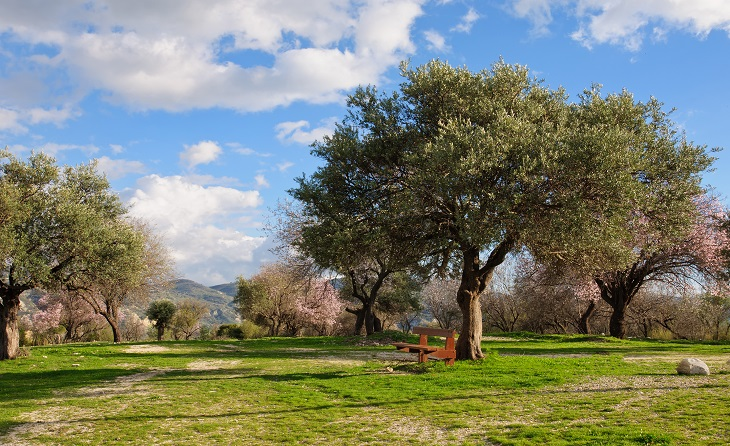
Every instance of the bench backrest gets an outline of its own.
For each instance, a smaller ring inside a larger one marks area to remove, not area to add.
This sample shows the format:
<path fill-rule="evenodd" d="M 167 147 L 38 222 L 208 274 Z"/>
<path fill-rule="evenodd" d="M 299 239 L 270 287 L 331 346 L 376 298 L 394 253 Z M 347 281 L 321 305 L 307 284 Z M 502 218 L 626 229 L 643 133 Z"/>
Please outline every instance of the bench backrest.
<path fill-rule="evenodd" d="M 455 335 L 455 330 L 444 329 L 424 327 L 417 326 L 412 329 L 413 333 L 416 334 L 430 336 L 439 336 L 449 338 L 453 338 Z"/>

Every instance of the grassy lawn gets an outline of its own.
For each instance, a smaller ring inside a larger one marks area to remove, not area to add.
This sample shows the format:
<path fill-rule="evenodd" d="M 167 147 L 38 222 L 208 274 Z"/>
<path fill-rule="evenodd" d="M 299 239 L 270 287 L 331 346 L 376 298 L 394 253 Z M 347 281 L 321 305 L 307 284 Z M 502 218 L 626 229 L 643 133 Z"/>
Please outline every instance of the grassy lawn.
<path fill-rule="evenodd" d="M 702 343 L 626 340 L 580 336 L 542 336 L 521 334 L 484 339 L 485 360 L 446 367 L 441 363 L 415 364 L 415 355 L 396 352 L 392 346 L 366 345 L 353 338 L 281 338 L 241 341 L 160 342 L 116 345 L 84 344 L 33 348 L 29 357 L 0 363 L 0 444 L 37 445 L 118 444 L 251 445 L 300 444 L 318 445 L 389 444 L 560 445 L 725 445 L 730 443 L 730 343 Z M 714 373 L 709 376 L 677 376 L 675 369 L 681 358 L 696 357 L 706 362 Z"/>

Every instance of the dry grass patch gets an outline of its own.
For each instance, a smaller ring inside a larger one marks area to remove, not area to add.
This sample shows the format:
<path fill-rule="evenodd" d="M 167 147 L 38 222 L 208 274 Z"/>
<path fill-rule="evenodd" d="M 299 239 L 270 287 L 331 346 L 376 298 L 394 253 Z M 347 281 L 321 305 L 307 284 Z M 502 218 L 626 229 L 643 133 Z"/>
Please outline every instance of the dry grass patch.
<path fill-rule="evenodd" d="M 124 353 L 142 354 L 146 354 L 167 352 L 171 350 L 170 348 L 163 346 L 145 344 L 141 345 L 133 345 L 124 349 Z"/>

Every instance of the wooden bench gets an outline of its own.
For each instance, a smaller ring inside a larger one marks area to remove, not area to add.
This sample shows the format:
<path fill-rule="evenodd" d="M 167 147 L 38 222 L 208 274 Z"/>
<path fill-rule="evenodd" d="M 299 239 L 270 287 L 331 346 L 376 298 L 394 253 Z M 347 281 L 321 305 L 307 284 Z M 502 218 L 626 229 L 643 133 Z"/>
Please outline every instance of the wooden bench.
<path fill-rule="evenodd" d="M 420 334 L 419 344 L 413 344 L 401 342 L 391 344 L 399 350 L 411 353 L 418 353 L 418 362 L 422 363 L 427 361 L 429 357 L 439 360 L 443 359 L 447 365 L 453 365 L 456 357 L 455 346 L 455 330 L 442 329 L 423 327 L 413 327 L 413 334 Z M 445 347 L 440 347 L 428 345 L 428 336 L 440 336 L 446 338 Z"/>

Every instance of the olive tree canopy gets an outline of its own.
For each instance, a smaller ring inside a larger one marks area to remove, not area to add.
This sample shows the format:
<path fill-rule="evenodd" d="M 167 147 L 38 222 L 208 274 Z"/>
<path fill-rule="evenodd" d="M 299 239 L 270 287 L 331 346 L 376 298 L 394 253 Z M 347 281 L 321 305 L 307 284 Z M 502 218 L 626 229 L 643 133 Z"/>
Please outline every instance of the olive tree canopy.
<path fill-rule="evenodd" d="M 632 226 L 627 221 L 651 216 L 654 230 L 678 234 L 690 229 L 692 198 L 700 192 L 700 174 L 713 162 L 702 147 L 694 146 L 678 134 L 657 101 L 637 102 L 629 92 L 604 96 L 596 86 L 584 92 L 578 103 L 570 103 L 564 90 L 551 90 L 529 76 L 527 68 L 499 62 L 487 70 L 474 73 L 436 60 L 418 68 L 402 67 L 403 82 L 398 93 L 383 96 L 373 87 L 359 89 L 349 100 L 350 111 L 333 135 L 316 144 L 313 153 L 326 161 L 310 178 L 302 179 L 293 194 L 314 218 L 323 215 L 321 196 L 345 196 L 332 215 L 341 220 L 360 222 L 377 234 L 386 234 L 390 248 L 439 272 L 452 274 L 461 280 L 456 298 L 462 314 L 462 328 L 457 344 L 457 359 L 481 358 L 482 319 L 479 297 L 508 253 L 524 246 L 540 261 L 568 263 L 585 269 L 610 269 L 629 263 L 636 255 L 631 248 Z M 319 236 L 335 245 L 341 233 L 333 230 L 331 237 Z"/>

